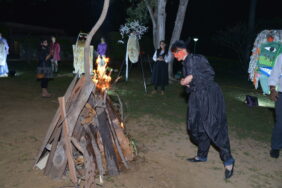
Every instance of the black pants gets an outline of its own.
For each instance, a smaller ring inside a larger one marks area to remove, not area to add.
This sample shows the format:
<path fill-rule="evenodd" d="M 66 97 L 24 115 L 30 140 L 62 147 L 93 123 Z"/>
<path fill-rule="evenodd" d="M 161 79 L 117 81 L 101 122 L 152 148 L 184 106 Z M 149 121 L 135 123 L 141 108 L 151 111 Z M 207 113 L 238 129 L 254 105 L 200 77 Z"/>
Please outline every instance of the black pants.
<path fill-rule="evenodd" d="M 41 81 L 41 88 L 43 88 L 47 89 L 49 80 L 48 78 L 43 78 L 39 81 Z"/>

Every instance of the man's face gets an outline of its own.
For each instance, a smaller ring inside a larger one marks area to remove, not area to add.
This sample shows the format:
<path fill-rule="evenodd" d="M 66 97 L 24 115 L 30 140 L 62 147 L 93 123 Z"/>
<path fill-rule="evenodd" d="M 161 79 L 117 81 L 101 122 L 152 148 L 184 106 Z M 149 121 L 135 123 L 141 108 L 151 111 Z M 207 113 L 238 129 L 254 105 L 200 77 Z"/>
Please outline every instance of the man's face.
<path fill-rule="evenodd" d="M 48 44 L 47 40 L 46 40 L 42 42 L 43 47 L 44 46 L 48 46 Z"/>
<path fill-rule="evenodd" d="M 174 57 L 179 61 L 185 60 L 184 59 L 188 54 L 186 50 L 186 49 L 177 48 L 176 52 L 173 52 Z"/>

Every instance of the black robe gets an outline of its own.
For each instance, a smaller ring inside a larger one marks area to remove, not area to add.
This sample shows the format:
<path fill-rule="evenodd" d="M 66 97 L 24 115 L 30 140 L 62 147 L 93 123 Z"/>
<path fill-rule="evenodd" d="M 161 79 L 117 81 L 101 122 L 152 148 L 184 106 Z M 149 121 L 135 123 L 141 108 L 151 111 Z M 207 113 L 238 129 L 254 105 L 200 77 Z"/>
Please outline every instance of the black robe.
<path fill-rule="evenodd" d="M 168 85 L 168 63 L 167 63 L 164 61 L 156 61 L 154 64 L 153 69 L 152 80 L 152 84 L 156 86 L 155 87 L 159 86 L 163 87 L 167 85 Z M 167 52 L 166 50 L 165 53 L 161 55 L 161 52 L 161 51 L 159 48 L 157 51 L 157 58 L 160 58 L 158 57 L 162 56 L 164 59 Z"/>
<path fill-rule="evenodd" d="M 37 74 L 44 74 L 44 78 L 53 78 L 53 73 L 50 59 L 48 60 L 46 60 L 46 58 L 49 54 L 49 48 L 45 47 L 42 47 L 42 45 L 39 49 L 38 55 L 39 63 L 37 67 Z"/>
<path fill-rule="evenodd" d="M 193 75 L 192 81 L 186 89 L 187 93 L 189 93 L 188 111 L 187 122 L 187 128 L 191 138 L 193 142 L 198 143 L 202 141 L 201 135 L 206 134 L 211 141 L 221 150 L 221 157 L 224 162 L 232 158 L 230 150 L 230 147 L 228 135 L 227 122 L 225 109 L 224 98 L 221 90 L 217 83 L 214 82 L 214 76 L 215 74 L 207 59 L 203 55 L 189 54 L 186 58 L 183 63 L 183 76 Z"/>

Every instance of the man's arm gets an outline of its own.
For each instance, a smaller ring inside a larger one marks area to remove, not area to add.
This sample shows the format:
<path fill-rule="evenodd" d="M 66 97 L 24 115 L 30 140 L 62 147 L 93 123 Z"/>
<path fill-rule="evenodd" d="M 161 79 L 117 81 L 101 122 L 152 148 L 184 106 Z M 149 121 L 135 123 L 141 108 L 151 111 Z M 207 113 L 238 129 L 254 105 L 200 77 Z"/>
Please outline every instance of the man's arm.
<path fill-rule="evenodd" d="M 278 97 L 278 92 L 276 90 L 276 85 L 278 84 L 280 76 L 281 76 L 282 72 L 282 54 L 280 54 L 277 58 L 277 59 L 274 66 L 270 76 L 269 78 L 270 94 L 270 99 L 274 101 L 276 101 Z"/>

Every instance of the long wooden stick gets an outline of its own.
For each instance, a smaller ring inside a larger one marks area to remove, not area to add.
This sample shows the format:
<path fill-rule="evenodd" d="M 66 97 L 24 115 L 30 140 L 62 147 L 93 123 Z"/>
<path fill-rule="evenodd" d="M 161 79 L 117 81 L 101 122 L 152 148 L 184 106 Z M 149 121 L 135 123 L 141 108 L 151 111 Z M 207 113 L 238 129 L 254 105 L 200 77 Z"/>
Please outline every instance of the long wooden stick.
<path fill-rule="evenodd" d="M 58 124 L 58 122 L 60 118 L 60 111 L 58 108 L 53 119 L 51 123 L 50 124 L 49 128 L 43 142 L 41 147 L 36 158 L 35 163 L 36 164 L 39 160 L 47 144 L 55 129 Z M 72 81 L 67 90 L 64 96 L 66 100 L 67 101 L 68 101 L 71 95 L 71 93 L 77 81 L 78 76 L 75 76 Z"/>
<path fill-rule="evenodd" d="M 91 131 L 89 126 L 93 126 L 91 125 L 89 125 L 84 126 L 85 131 L 88 133 L 91 139 L 91 144 L 95 154 L 97 166 L 99 171 L 100 179 L 101 180 L 102 180 L 102 182 L 99 183 L 103 183 L 103 181 L 102 179 L 104 174 L 105 174 L 105 171 L 102 164 L 102 156 L 98 148 L 98 146 L 96 142 L 96 139 L 95 139 L 93 134 L 92 131 Z"/>
<path fill-rule="evenodd" d="M 70 177 L 73 183 L 76 185 L 78 181 L 76 175 L 75 165 L 74 162 L 72 152 L 72 148 L 71 141 L 69 135 L 69 131 L 67 119 L 66 118 L 63 124 L 63 137 L 65 149 L 65 152 L 67 156 L 68 161 L 68 165 L 70 173 Z M 61 113 L 62 117 L 65 118 L 66 116 L 65 101 L 64 97 L 59 97 L 59 101 Z"/>
<path fill-rule="evenodd" d="M 110 118 L 109 113 L 106 107 L 105 110 L 108 120 L 110 129 L 110 130 L 112 134 L 113 138 L 114 141 L 116 146 L 117 146 L 117 149 L 120 156 L 124 165 L 128 170 L 128 167 L 129 169 L 128 164 L 125 158 L 121 149 L 120 144 L 117 138 L 117 136 L 114 129 L 112 122 Z"/>
<path fill-rule="evenodd" d="M 94 26 L 90 32 L 87 36 L 86 43 L 85 41 L 84 54 L 84 67 L 85 71 L 86 79 L 90 79 L 90 63 L 91 63 L 89 59 L 90 51 L 90 44 L 92 39 L 94 35 L 100 27 L 104 21 L 106 17 L 108 11 L 109 5 L 110 0 L 104 0 L 103 10 L 102 11 L 101 15 L 99 19 Z"/>

